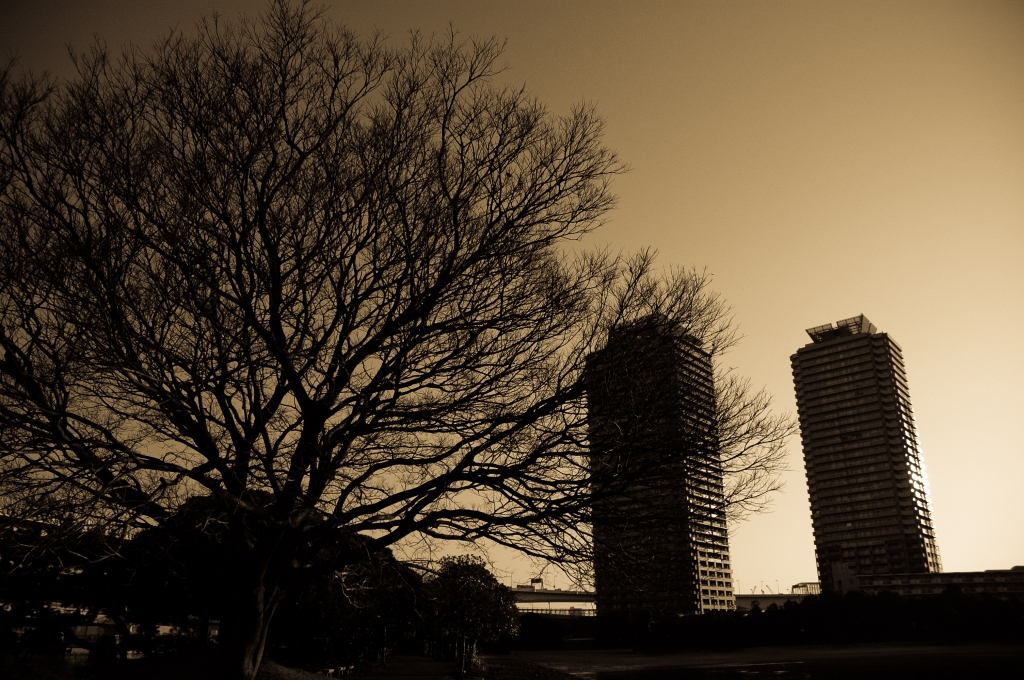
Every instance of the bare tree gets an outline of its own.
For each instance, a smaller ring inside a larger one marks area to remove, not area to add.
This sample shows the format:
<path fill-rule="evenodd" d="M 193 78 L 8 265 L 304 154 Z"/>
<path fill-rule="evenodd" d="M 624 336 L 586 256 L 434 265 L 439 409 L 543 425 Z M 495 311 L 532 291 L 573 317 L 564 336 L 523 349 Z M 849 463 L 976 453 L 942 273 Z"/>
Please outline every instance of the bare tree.
<path fill-rule="evenodd" d="M 498 42 L 413 37 L 408 48 L 394 49 L 334 27 L 307 6 L 275 0 L 261 18 L 234 26 L 202 21 L 195 35 L 172 34 L 149 52 L 130 47 L 118 60 L 99 47 L 77 59 L 78 77 L 63 84 L 0 72 L 0 485 L 5 515 L 126 534 L 159 523 L 191 497 L 208 496 L 228 525 L 234 601 L 222 635 L 234 677 L 251 679 L 259 666 L 270 620 L 288 589 L 326 554 L 343 563 L 417 535 L 466 541 L 484 537 L 556 560 L 580 559 L 590 499 L 582 370 L 610 327 L 654 310 L 669 315 L 717 352 L 731 337 L 725 308 L 696 272 L 655 277 L 649 254 L 628 260 L 600 254 L 569 256 L 563 246 L 596 228 L 614 203 L 608 183 L 623 167 L 601 143 L 602 121 L 586 106 L 557 118 L 520 90 L 495 87 Z M 771 472 L 776 460 L 735 444 L 742 470 Z M 755 484 L 735 502 L 756 501 L 771 485 Z M 758 429 L 739 429 L 736 442 L 756 441 Z"/>
<path fill-rule="evenodd" d="M 772 397 L 765 389 L 753 391 L 749 379 L 728 371 L 721 371 L 716 375 L 717 427 L 719 458 L 725 482 L 724 509 L 733 525 L 767 509 L 774 493 L 782 489 L 780 474 L 786 470 L 787 441 L 797 430 L 796 424 L 788 414 L 776 414 L 772 409 Z"/>

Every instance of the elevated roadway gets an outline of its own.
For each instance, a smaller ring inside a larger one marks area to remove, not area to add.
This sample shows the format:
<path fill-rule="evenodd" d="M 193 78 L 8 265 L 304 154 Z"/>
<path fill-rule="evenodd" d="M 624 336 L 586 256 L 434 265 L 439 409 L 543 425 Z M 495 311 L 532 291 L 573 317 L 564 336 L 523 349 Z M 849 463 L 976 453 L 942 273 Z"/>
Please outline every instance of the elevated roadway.
<path fill-rule="evenodd" d="M 595 602 L 595 593 L 588 591 L 576 591 L 557 589 L 540 589 L 528 586 L 519 586 L 512 589 L 518 603 L 545 603 L 568 602 L 584 602 L 591 603 Z"/>

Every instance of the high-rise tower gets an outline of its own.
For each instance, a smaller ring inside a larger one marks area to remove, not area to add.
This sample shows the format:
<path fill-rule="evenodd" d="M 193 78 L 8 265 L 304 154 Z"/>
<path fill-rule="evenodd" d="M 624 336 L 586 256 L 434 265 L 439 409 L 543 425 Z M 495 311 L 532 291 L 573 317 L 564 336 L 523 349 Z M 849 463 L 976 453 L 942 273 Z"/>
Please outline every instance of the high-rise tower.
<path fill-rule="evenodd" d="M 613 330 L 605 348 L 589 357 L 587 370 L 588 418 L 594 488 L 593 523 L 595 582 L 598 610 L 603 613 L 662 612 L 689 614 L 735 608 L 723 500 L 723 488 L 715 419 L 715 395 L 711 357 L 695 339 L 660 317 L 652 316 Z"/>
<path fill-rule="evenodd" d="M 922 573 L 942 571 L 933 527 L 926 479 L 919 448 L 900 345 L 861 315 L 807 330 L 812 340 L 791 357 L 810 500 L 818 570 L 823 590 L 843 590 L 842 580 L 857 574 Z"/>

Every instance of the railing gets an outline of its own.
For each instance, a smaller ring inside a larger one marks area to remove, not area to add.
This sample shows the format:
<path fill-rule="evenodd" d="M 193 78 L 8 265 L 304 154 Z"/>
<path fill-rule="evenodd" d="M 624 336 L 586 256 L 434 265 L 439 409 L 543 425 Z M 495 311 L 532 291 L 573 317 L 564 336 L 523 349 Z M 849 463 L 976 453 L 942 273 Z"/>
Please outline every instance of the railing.
<path fill-rule="evenodd" d="M 595 593 L 587 591 L 579 591 L 536 589 L 521 586 L 512 590 L 518 602 L 523 603 L 556 602 L 595 602 Z"/>
<path fill-rule="evenodd" d="M 587 617 L 596 616 L 596 609 L 560 608 L 556 609 L 540 608 L 522 608 L 518 610 L 520 614 L 532 613 L 533 614 L 567 616 L 576 616 Z"/>

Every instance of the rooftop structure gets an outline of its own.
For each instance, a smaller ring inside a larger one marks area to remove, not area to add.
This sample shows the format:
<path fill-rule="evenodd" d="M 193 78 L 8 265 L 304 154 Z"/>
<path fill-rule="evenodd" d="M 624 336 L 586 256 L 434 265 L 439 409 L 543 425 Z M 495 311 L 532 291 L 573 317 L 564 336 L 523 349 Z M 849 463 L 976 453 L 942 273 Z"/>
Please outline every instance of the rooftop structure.
<path fill-rule="evenodd" d="M 830 323 L 812 328 L 806 331 L 815 343 L 860 334 L 868 334 L 875 333 L 877 329 L 866 317 L 861 315 L 838 321 L 835 325 Z"/>
<path fill-rule="evenodd" d="M 821 591 L 820 582 L 802 582 L 793 585 L 791 589 L 791 594 L 808 595 L 818 595 Z"/>

